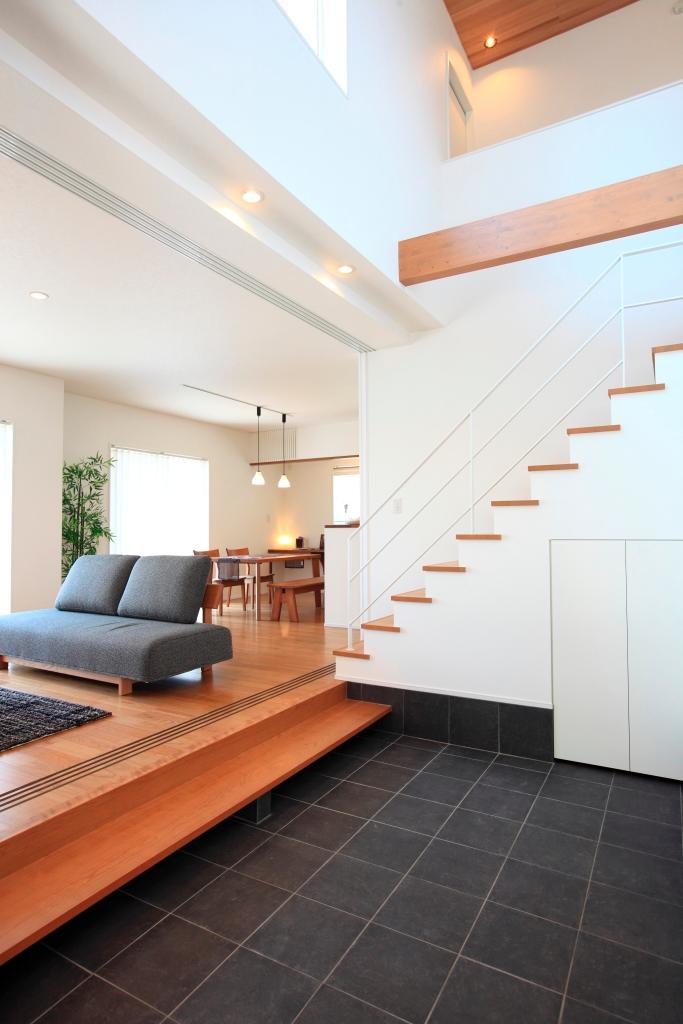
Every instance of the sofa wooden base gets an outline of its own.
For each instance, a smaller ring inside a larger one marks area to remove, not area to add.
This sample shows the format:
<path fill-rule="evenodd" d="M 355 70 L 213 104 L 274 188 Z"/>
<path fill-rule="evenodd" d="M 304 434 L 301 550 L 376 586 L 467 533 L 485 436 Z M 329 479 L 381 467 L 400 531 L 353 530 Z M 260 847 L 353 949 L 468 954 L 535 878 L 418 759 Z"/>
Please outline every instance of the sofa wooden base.
<path fill-rule="evenodd" d="M 132 694 L 133 690 L 134 680 L 127 678 L 89 672 L 50 664 L 38 663 L 13 657 L 0 656 L 0 669 L 7 669 L 10 662 L 14 664 L 33 669 L 82 678 L 94 681 L 107 683 L 117 686 L 119 695 L 123 696 Z"/>
<path fill-rule="evenodd" d="M 108 683 L 117 687 L 119 696 L 132 695 L 135 681 L 127 678 L 95 673 L 48 664 L 32 662 L 28 660 L 11 657 L 0 656 L 0 670 L 7 670 L 10 662 L 17 665 L 38 670 L 86 679 L 92 681 Z M 213 673 L 213 665 L 201 666 L 202 678 L 211 678 Z"/>

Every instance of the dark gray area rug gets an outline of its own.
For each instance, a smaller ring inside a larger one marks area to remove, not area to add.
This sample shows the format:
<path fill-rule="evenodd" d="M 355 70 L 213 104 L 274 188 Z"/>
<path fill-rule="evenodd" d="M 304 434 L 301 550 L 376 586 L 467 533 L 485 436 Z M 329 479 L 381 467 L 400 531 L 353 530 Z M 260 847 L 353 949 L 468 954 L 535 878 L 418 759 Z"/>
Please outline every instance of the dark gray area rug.
<path fill-rule="evenodd" d="M 0 752 L 21 745 L 30 741 L 64 731 L 98 719 L 112 716 L 110 712 L 88 706 L 22 692 L 0 688 Z"/>

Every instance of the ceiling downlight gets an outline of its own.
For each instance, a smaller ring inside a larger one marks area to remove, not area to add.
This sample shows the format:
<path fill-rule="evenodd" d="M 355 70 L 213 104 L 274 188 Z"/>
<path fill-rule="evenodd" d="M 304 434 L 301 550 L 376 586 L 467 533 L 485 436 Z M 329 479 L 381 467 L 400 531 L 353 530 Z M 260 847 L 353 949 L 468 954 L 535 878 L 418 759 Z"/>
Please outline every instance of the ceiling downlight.
<path fill-rule="evenodd" d="M 297 302 L 149 215 L 6 128 L 0 126 L 0 152 L 17 162 L 169 248 L 248 291 L 357 352 L 372 352 L 373 347 Z"/>

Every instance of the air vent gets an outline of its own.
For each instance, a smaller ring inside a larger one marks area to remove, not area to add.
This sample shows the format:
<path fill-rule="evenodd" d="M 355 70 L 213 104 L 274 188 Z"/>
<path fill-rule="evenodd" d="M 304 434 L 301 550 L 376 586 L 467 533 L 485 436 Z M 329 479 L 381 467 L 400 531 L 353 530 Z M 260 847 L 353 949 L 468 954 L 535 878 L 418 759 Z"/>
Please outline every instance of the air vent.
<path fill-rule="evenodd" d="M 38 174 L 150 237 L 295 317 L 358 352 L 374 352 L 372 347 L 249 274 L 152 217 L 7 129 L 0 126 L 0 152 Z"/>

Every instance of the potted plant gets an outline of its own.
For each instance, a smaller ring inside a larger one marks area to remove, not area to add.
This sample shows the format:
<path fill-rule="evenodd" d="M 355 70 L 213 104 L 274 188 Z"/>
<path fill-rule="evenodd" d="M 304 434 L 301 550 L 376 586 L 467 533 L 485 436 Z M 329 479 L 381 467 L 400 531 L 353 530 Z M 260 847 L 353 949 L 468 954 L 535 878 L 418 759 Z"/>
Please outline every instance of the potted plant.
<path fill-rule="evenodd" d="M 64 578 L 77 558 L 84 554 L 95 554 L 101 539 L 112 540 L 113 535 L 106 521 L 103 500 L 103 493 L 109 477 L 108 469 L 114 464 L 112 458 L 106 459 L 99 453 L 72 464 L 63 465 L 62 535 L 62 577 Z"/>

